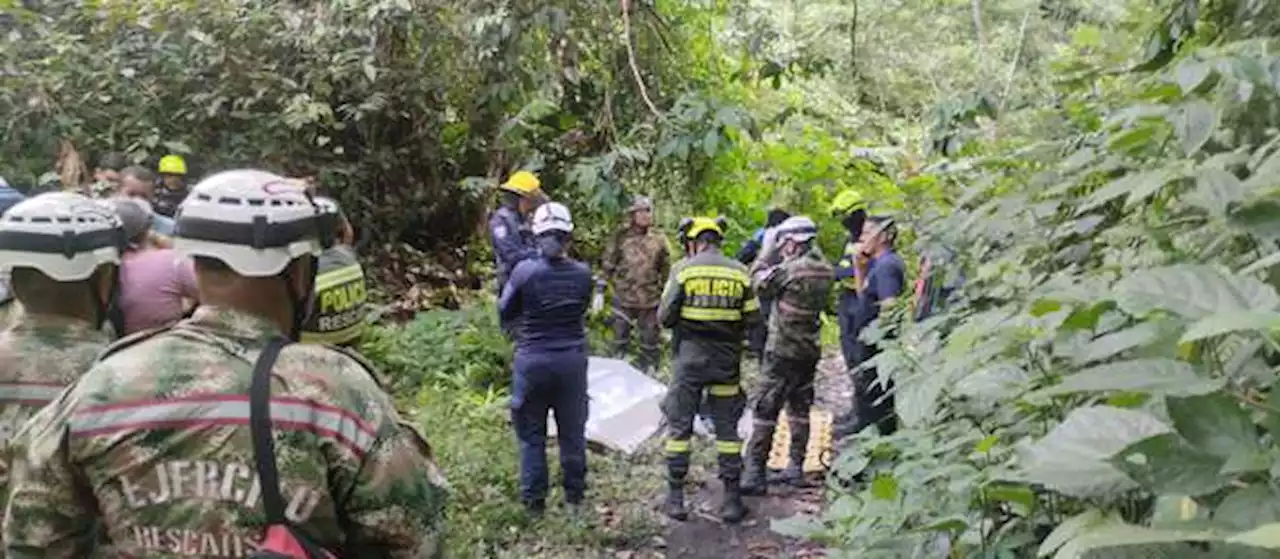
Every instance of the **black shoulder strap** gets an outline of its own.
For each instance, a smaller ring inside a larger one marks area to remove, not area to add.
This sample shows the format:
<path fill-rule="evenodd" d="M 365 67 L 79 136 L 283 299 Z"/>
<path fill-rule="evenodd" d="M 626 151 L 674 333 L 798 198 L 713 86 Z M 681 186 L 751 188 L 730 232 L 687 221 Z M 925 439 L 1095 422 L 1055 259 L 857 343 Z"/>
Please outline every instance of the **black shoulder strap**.
<path fill-rule="evenodd" d="M 271 371 L 281 350 L 291 342 L 283 338 L 275 338 L 268 343 L 255 363 L 250 391 L 250 426 L 257 472 L 259 478 L 268 524 L 286 524 L 285 511 L 285 504 L 281 493 L 272 433 L 272 422 L 270 414 Z"/>

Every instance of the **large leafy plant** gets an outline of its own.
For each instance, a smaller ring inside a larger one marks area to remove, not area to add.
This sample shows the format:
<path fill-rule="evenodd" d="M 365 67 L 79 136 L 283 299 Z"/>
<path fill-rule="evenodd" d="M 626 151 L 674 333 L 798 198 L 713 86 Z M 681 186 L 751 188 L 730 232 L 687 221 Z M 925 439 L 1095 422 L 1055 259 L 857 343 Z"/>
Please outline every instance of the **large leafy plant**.
<path fill-rule="evenodd" d="M 1068 90 L 1060 109 L 1046 110 L 1042 117 L 1073 133 L 999 156 L 970 160 L 957 171 L 973 183 L 957 211 L 929 227 L 929 240 L 959 249 L 970 280 L 948 310 L 920 323 L 903 323 L 875 362 L 879 377 L 895 379 L 902 430 L 893 436 L 862 435 L 848 446 L 836 466 L 837 481 L 859 476 L 861 484 L 833 483 L 831 506 L 821 518 L 780 525 L 785 530 L 809 534 L 857 557 L 1159 557 L 1271 557 L 1280 549 L 1280 394 L 1276 332 L 1280 327 L 1280 243 L 1280 139 L 1276 136 L 1280 59 L 1257 39 L 1183 48 L 1178 57 L 1127 76 L 1093 77 L 1087 89 Z"/>

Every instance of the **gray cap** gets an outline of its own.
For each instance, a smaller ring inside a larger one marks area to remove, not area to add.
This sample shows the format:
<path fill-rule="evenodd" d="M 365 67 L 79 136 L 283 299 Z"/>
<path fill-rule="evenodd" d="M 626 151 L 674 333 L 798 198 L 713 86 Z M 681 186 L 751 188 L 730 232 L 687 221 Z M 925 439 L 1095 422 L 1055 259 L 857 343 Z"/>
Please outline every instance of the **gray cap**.
<path fill-rule="evenodd" d="M 137 239 L 151 229 L 153 216 L 151 206 L 142 200 L 127 198 L 114 198 L 109 201 L 120 218 L 127 237 L 131 241 Z"/>

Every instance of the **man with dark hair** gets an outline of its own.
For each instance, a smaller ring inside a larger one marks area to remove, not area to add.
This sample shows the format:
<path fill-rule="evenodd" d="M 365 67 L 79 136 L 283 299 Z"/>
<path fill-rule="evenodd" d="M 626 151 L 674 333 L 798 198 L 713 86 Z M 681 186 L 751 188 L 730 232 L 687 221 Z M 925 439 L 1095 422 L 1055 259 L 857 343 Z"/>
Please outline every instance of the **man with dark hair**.
<path fill-rule="evenodd" d="M 895 219 L 887 216 L 870 216 L 862 230 L 859 259 L 856 264 L 855 276 L 860 286 L 857 296 L 852 327 L 855 364 L 862 365 L 880 352 L 877 346 L 863 343 L 858 338 L 865 328 L 880 316 L 881 310 L 893 304 L 905 289 L 905 264 L 893 249 L 898 235 Z M 889 434 L 896 430 L 897 424 L 894 408 L 893 386 L 891 382 L 879 384 L 875 367 L 865 367 L 854 373 L 854 408 L 856 419 L 837 426 L 834 434 L 838 437 L 856 433 L 873 424 L 877 425 L 881 434 Z"/>
<path fill-rule="evenodd" d="M 105 198 L 111 196 L 119 184 L 121 171 L 129 165 L 128 156 L 119 152 L 108 152 L 101 155 L 94 171 L 94 181 L 89 188 L 89 194 L 95 198 Z"/>
<path fill-rule="evenodd" d="M 120 172 L 120 181 L 117 195 L 121 197 L 144 200 L 153 209 L 152 228 L 155 232 L 166 237 L 171 237 L 174 232 L 174 223 L 171 218 L 161 214 L 155 209 L 155 195 L 156 175 L 146 167 L 138 166 L 128 166 Z"/>

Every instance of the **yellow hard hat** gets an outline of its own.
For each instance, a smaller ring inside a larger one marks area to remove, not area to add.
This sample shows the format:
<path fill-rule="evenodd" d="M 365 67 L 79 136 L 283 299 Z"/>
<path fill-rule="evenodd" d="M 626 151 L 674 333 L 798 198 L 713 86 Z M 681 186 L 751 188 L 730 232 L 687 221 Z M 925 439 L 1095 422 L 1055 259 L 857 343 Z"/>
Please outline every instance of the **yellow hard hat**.
<path fill-rule="evenodd" d="M 689 221 L 687 227 L 683 228 L 687 239 L 696 239 L 701 233 L 708 232 L 713 232 L 723 239 L 724 233 L 724 218 L 696 217 Z"/>
<path fill-rule="evenodd" d="M 847 213 L 857 209 L 861 207 L 865 208 L 866 203 L 860 193 L 855 190 L 847 190 L 838 194 L 830 205 L 830 211 L 832 215 L 837 215 Z"/>
<path fill-rule="evenodd" d="M 160 174 L 173 175 L 181 175 L 185 176 L 187 173 L 187 167 L 185 161 L 182 156 L 171 154 L 165 156 L 160 159 L 157 170 Z"/>
<path fill-rule="evenodd" d="M 540 189 L 540 181 L 536 175 L 531 172 L 522 170 L 514 173 L 500 186 L 501 189 L 525 196 L 532 194 Z"/>

